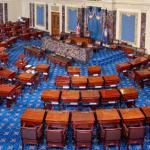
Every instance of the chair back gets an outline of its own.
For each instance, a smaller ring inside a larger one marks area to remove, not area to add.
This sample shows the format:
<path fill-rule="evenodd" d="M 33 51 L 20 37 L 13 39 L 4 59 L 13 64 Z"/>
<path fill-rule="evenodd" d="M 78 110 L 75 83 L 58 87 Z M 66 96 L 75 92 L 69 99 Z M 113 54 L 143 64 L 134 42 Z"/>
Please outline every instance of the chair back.
<path fill-rule="evenodd" d="M 21 133 L 22 139 L 36 140 L 37 138 L 37 127 L 21 127 Z"/>
<path fill-rule="evenodd" d="M 47 142 L 58 143 L 63 143 L 64 141 L 64 137 L 65 139 L 64 135 L 65 137 L 64 132 L 65 132 L 64 129 L 47 129 L 46 132 L 46 140 Z"/>
<path fill-rule="evenodd" d="M 144 139 L 145 134 L 145 130 L 144 126 L 140 126 L 138 127 L 129 127 L 129 131 L 127 132 L 129 132 L 128 137 L 130 139 Z"/>
<path fill-rule="evenodd" d="M 120 141 L 121 139 L 121 128 L 107 128 L 104 130 L 105 132 L 104 138 L 105 136 L 104 140 L 107 141 Z"/>
<path fill-rule="evenodd" d="M 78 129 L 76 129 L 75 132 L 75 137 L 77 142 L 84 143 L 91 143 L 92 141 L 92 130 Z"/>

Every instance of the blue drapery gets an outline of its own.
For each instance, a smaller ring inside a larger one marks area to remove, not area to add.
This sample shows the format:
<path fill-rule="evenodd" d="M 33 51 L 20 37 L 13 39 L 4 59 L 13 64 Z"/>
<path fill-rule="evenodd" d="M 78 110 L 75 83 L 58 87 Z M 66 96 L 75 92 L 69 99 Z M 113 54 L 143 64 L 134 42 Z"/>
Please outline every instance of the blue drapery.
<path fill-rule="evenodd" d="M 42 5 L 37 5 L 36 14 L 37 14 L 36 19 L 37 17 L 36 21 L 37 19 L 36 23 L 37 25 L 44 26 L 44 6 Z"/>
<path fill-rule="evenodd" d="M 75 31 L 76 30 L 77 22 L 77 9 L 68 8 L 68 30 L 71 31 Z"/>
<path fill-rule="evenodd" d="M 122 15 L 122 21 L 121 32 L 122 30 L 121 35 L 121 39 L 126 41 L 135 42 L 135 16 L 133 15 L 129 16 L 125 15 Z"/>
<path fill-rule="evenodd" d="M 95 40 L 102 40 L 102 20 L 101 13 L 97 11 L 96 7 L 95 9 L 94 7 L 92 11 L 94 12 L 89 12 L 89 16 L 92 14 L 94 14 L 92 18 L 89 17 L 88 22 L 88 30 L 90 33 L 91 38 Z"/>

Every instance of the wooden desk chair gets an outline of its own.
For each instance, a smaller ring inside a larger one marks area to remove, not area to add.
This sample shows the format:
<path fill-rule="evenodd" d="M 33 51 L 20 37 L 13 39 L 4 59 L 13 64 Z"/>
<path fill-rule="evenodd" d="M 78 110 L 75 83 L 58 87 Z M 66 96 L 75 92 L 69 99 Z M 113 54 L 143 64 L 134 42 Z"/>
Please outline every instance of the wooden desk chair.
<path fill-rule="evenodd" d="M 62 87 L 64 89 L 69 89 L 70 87 L 70 81 L 71 83 L 70 78 L 69 76 L 56 76 L 55 80 L 55 84 L 57 88 L 60 87 Z"/>
<path fill-rule="evenodd" d="M 62 129 L 58 129 L 48 128 L 47 126 L 46 131 L 46 150 L 48 150 L 49 147 L 58 147 L 64 149 L 65 144 L 66 140 L 66 130 L 61 128 Z"/>
<path fill-rule="evenodd" d="M 100 137 L 102 138 L 100 138 L 102 141 L 104 145 L 104 150 L 107 148 L 105 147 L 112 146 L 118 146 L 118 149 L 120 149 L 121 132 L 121 130 L 122 130 L 120 126 L 116 127 L 111 127 L 105 128 L 104 126 L 100 125 L 101 132 L 100 133 Z"/>
<path fill-rule="evenodd" d="M 16 86 L 14 94 L 11 95 L 6 97 L 7 102 L 7 106 L 9 109 L 14 102 L 15 104 L 17 99 L 20 95 L 22 98 L 22 94 L 23 86 L 19 84 L 19 85 Z"/>
<path fill-rule="evenodd" d="M 74 133 L 75 143 L 75 150 L 77 150 L 77 148 L 81 147 L 90 148 L 92 150 L 92 130 L 88 129 L 89 130 L 85 129 L 75 129 Z"/>
<path fill-rule="evenodd" d="M 29 126 L 25 124 L 23 124 L 23 126 L 21 128 L 21 133 L 22 145 L 22 149 L 24 150 L 24 144 L 32 144 L 36 145 L 36 149 L 38 149 L 38 145 L 40 142 L 43 136 L 43 124 L 42 124 L 39 126 Z"/>
<path fill-rule="evenodd" d="M 132 144 L 137 144 L 141 145 L 142 150 L 144 149 L 143 147 L 144 143 L 145 131 L 145 127 L 143 125 L 135 126 L 129 126 L 129 127 L 125 124 L 123 124 L 123 132 L 125 137 L 127 141 L 127 150 L 129 150 L 129 145 Z"/>

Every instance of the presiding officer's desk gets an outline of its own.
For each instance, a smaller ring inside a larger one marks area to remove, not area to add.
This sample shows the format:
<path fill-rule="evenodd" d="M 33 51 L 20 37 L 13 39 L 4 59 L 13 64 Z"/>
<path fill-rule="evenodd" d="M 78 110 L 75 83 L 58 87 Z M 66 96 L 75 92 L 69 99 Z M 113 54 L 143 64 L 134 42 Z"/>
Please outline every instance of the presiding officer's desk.
<path fill-rule="evenodd" d="M 83 46 L 87 46 L 87 45 L 92 43 L 92 42 L 91 38 L 85 37 L 78 37 L 74 35 L 71 35 L 71 33 L 69 39 L 72 41 L 70 42 L 74 44 L 81 43 L 82 43 Z"/>

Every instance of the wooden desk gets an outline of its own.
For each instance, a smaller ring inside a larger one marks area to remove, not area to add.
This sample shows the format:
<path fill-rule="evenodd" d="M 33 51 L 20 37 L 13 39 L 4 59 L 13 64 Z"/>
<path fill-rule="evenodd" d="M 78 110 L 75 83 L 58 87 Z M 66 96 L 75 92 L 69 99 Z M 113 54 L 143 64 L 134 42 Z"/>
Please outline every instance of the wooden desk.
<path fill-rule="evenodd" d="M 77 104 L 78 104 L 80 98 L 80 94 L 78 90 L 63 90 L 61 95 L 61 99 L 63 102 L 64 103 Z"/>
<path fill-rule="evenodd" d="M 145 69 L 137 70 L 135 72 L 135 80 L 141 88 L 144 88 L 144 81 L 149 81 L 150 79 L 150 67 L 149 69 Z"/>
<path fill-rule="evenodd" d="M 135 108 L 133 109 L 119 109 L 119 110 L 124 122 L 129 125 L 132 124 L 143 123 L 145 118 L 143 114 L 140 110 L 139 108 Z"/>
<path fill-rule="evenodd" d="M 25 70 L 25 67 L 28 63 L 26 61 L 22 60 L 17 60 L 15 63 L 15 65 L 18 69 L 19 72 L 19 69 L 24 70 Z"/>
<path fill-rule="evenodd" d="M 87 77 L 85 76 L 72 76 L 71 79 L 71 86 L 74 87 L 82 88 L 86 88 L 87 84 Z"/>
<path fill-rule="evenodd" d="M 38 58 L 39 61 L 40 59 L 40 58 L 44 57 L 45 53 L 46 52 L 41 49 L 36 47 L 26 46 L 24 48 L 24 53 L 28 55 L 32 55 Z"/>
<path fill-rule="evenodd" d="M 39 34 L 37 31 L 32 31 L 34 32 L 30 32 L 30 37 L 34 38 L 38 38 Z"/>
<path fill-rule="evenodd" d="M 48 102 L 52 104 L 58 104 L 59 102 L 60 94 L 60 90 L 59 90 L 46 89 L 42 92 L 41 96 L 41 100 L 45 102 L 43 103 Z"/>
<path fill-rule="evenodd" d="M 46 80 L 48 80 L 49 76 L 50 66 L 46 64 L 39 64 L 37 65 L 35 70 L 39 72 L 43 73 L 45 81 Z M 44 74 L 45 74 L 45 75 L 44 76 Z"/>
<path fill-rule="evenodd" d="M 65 57 L 59 56 L 61 55 L 55 55 L 57 54 L 54 55 L 50 54 L 48 55 L 47 56 L 47 63 L 51 62 L 55 64 L 59 64 L 61 66 L 67 67 L 71 65 L 71 62 L 72 60 Z"/>
<path fill-rule="evenodd" d="M 11 38 L 7 39 L 7 44 L 10 46 L 14 43 L 16 42 L 17 38 L 18 37 L 9 37 Z"/>
<path fill-rule="evenodd" d="M 48 111 L 47 115 L 45 121 L 46 119 L 46 124 L 50 127 L 59 128 L 63 128 L 61 127 L 66 128 L 67 128 L 69 120 L 69 112 L 65 111 Z"/>
<path fill-rule="evenodd" d="M 0 61 L 1 61 L 5 64 L 7 64 L 9 57 L 9 55 L 7 53 L 3 52 L 4 53 L 0 53 Z"/>
<path fill-rule="evenodd" d="M 8 79 L 12 79 L 16 77 L 16 72 L 13 71 L 8 69 L 2 69 L 4 70 L 0 70 L 0 78 Z"/>
<path fill-rule="evenodd" d="M 141 108 L 141 109 L 144 114 L 146 118 L 147 123 L 150 124 L 150 106 L 145 106 Z"/>
<path fill-rule="evenodd" d="M 102 103 L 111 103 L 109 104 L 114 103 L 118 103 L 120 100 L 121 96 L 118 90 L 116 89 L 102 89 L 104 90 L 100 90 L 101 100 Z"/>
<path fill-rule="evenodd" d="M 81 93 L 81 99 L 82 103 L 93 105 L 95 105 L 99 104 L 100 100 L 100 94 L 98 90 L 82 90 Z"/>
<path fill-rule="evenodd" d="M 68 76 L 56 76 L 55 81 L 55 85 L 58 87 L 68 88 L 67 89 L 70 87 L 70 77 Z"/>
<path fill-rule="evenodd" d="M 127 101 L 131 102 L 132 101 L 136 101 L 134 100 L 138 98 L 138 91 L 133 87 L 128 87 L 126 88 L 119 88 L 119 90 L 121 94 L 123 101 Z"/>
<path fill-rule="evenodd" d="M 111 124 L 115 125 L 120 124 L 121 119 L 119 114 L 117 110 L 115 109 L 97 109 L 96 112 L 97 120 L 99 124 L 103 124 L 103 125 L 107 124 Z"/>
<path fill-rule="evenodd" d="M 94 113 L 89 111 L 87 112 L 73 111 L 72 114 L 72 118 L 71 119 L 73 126 L 74 129 L 77 128 L 90 129 L 94 127 L 94 123 L 95 119 L 94 117 Z"/>
<path fill-rule="evenodd" d="M 120 63 L 116 65 L 116 67 L 118 74 L 127 72 L 127 71 L 131 69 L 131 64 L 128 62 L 123 62 L 125 63 Z"/>
<path fill-rule="evenodd" d="M 0 47 L 3 47 L 7 48 L 8 46 L 8 45 L 6 41 L 2 41 L 1 43 L 0 41 Z"/>
<path fill-rule="evenodd" d="M 88 75 L 90 75 L 97 76 L 101 74 L 101 67 L 99 66 L 88 66 Z"/>
<path fill-rule="evenodd" d="M 23 40 L 29 40 L 30 38 L 30 33 L 22 33 L 24 34 L 20 34 L 20 38 Z"/>
<path fill-rule="evenodd" d="M 21 125 L 23 125 L 25 123 L 31 125 L 41 125 L 39 124 L 43 123 L 45 114 L 45 110 L 41 109 L 35 109 L 27 108 L 23 113 L 21 117 Z"/>
<path fill-rule="evenodd" d="M 26 73 L 28 72 L 24 72 L 19 75 L 18 76 L 19 81 L 23 83 L 32 82 L 30 83 L 34 82 L 35 78 L 34 78 L 36 74 Z"/>
<path fill-rule="evenodd" d="M 67 71 L 68 74 L 73 75 L 80 75 L 80 67 L 72 66 L 68 66 Z"/>
<path fill-rule="evenodd" d="M 90 76 L 92 77 L 88 77 L 88 87 L 91 87 L 100 88 L 104 85 L 104 81 L 103 78 L 98 76 L 99 77 Z"/>
<path fill-rule="evenodd" d="M 12 96 L 15 92 L 16 85 L 6 84 L 0 84 L 0 96 L 3 97 Z"/>
<path fill-rule="evenodd" d="M 131 65 L 133 69 L 139 67 L 141 67 L 139 66 L 143 64 L 144 65 L 148 63 L 148 58 L 144 57 L 138 57 L 128 63 L 132 64 Z"/>
<path fill-rule="evenodd" d="M 50 67 L 49 65 L 45 64 L 38 64 L 36 67 L 36 71 L 41 72 L 42 72 L 45 73 L 43 72 L 49 73 Z"/>
<path fill-rule="evenodd" d="M 105 86 L 116 87 L 117 85 L 118 83 L 119 85 L 120 80 L 119 76 L 115 75 L 112 75 L 108 76 L 103 76 Z"/>

